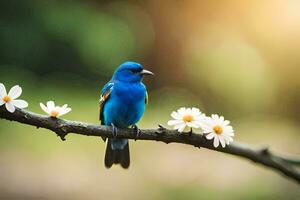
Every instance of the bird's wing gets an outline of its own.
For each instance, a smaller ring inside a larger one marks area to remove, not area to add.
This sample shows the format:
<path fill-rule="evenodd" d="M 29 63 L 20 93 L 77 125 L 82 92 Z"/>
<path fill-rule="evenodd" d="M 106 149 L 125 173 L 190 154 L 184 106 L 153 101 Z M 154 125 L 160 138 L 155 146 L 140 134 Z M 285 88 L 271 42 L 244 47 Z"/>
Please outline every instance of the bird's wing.
<path fill-rule="evenodd" d="M 113 89 L 114 83 L 111 81 L 107 83 L 103 88 L 101 92 L 101 94 L 99 102 L 99 120 L 100 120 L 102 125 L 104 125 L 104 117 L 103 112 L 104 106 L 107 101 L 108 100 Z"/>

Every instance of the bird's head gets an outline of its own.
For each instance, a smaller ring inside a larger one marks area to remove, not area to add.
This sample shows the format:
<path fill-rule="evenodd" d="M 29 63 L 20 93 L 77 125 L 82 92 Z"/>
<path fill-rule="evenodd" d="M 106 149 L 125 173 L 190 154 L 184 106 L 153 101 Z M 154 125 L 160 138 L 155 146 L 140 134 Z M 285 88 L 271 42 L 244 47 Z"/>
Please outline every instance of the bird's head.
<path fill-rule="evenodd" d="M 153 73 L 147 70 L 145 70 L 141 64 L 134 62 L 129 62 L 129 61 L 121 64 L 116 70 L 113 76 L 114 81 L 115 80 L 127 82 L 140 82 L 145 75 L 154 75 Z"/>

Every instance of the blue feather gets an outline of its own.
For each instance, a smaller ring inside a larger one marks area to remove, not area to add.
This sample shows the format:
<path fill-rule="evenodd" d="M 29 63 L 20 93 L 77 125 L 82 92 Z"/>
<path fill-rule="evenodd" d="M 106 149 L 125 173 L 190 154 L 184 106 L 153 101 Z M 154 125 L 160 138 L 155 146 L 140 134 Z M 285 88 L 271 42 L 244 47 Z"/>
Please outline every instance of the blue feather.
<path fill-rule="evenodd" d="M 144 113 L 145 109 L 146 87 L 141 83 L 131 83 L 115 82 L 109 99 L 106 103 L 104 109 L 104 120 L 106 125 L 110 125 L 112 123 L 119 128 L 126 128 L 137 123 Z"/>
<path fill-rule="evenodd" d="M 136 124 L 141 118 L 145 111 L 146 88 L 142 81 L 144 74 L 143 68 L 140 64 L 133 62 L 125 62 L 119 66 L 119 67 L 115 72 L 111 80 L 103 87 L 102 91 L 103 109 L 102 108 L 99 115 L 103 116 L 102 122 L 106 125 L 113 125 L 119 128 L 127 128 L 131 126 Z M 111 139 L 110 141 L 112 152 L 108 151 L 108 153 L 112 153 L 116 150 L 122 150 L 126 147 L 128 147 L 128 139 Z M 108 157 L 108 165 L 106 162 L 106 166 L 110 167 L 112 165 Z M 118 161 L 113 161 L 113 163 L 118 163 L 121 158 L 117 157 Z M 129 166 L 129 160 L 128 163 Z"/>

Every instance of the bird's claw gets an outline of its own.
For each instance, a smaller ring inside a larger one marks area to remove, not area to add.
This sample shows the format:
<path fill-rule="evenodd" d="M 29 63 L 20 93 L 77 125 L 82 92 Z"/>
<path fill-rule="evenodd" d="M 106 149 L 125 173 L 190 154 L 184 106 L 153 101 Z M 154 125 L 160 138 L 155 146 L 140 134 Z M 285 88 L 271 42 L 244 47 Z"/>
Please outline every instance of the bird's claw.
<path fill-rule="evenodd" d="M 133 125 L 133 127 L 135 131 L 135 142 L 139 136 L 140 136 L 142 132 L 141 131 L 137 125 Z"/>

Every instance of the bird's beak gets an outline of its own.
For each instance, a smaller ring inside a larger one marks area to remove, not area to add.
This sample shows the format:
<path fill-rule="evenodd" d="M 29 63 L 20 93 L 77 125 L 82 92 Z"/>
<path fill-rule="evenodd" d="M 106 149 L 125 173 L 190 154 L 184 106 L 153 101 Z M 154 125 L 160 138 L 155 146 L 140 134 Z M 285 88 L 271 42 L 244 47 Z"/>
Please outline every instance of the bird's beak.
<path fill-rule="evenodd" d="M 154 73 L 148 70 L 145 70 L 145 69 L 141 71 L 140 74 L 143 75 L 154 75 Z"/>

